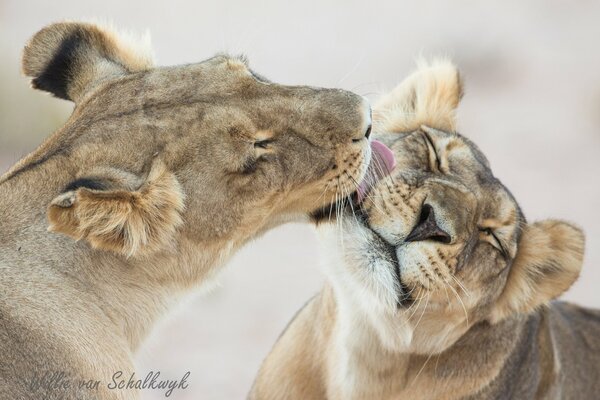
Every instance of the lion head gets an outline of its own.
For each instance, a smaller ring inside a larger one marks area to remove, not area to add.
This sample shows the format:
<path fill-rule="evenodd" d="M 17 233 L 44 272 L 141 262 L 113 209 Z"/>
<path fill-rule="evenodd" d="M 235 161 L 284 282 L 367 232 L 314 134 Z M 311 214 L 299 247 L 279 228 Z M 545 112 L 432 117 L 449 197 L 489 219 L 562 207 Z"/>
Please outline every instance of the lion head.
<path fill-rule="evenodd" d="M 353 203 L 347 204 L 334 223 L 319 223 L 326 258 L 326 269 L 340 305 L 371 324 L 384 345 L 391 349 L 422 354 L 438 353 L 447 348 L 474 324 L 484 321 L 494 323 L 518 313 L 528 313 L 558 296 L 570 287 L 579 275 L 584 251 L 584 237 L 579 228 L 556 219 L 529 223 L 512 194 L 494 175 L 485 156 L 475 144 L 456 132 L 455 112 L 462 95 L 461 82 L 456 68 L 447 60 L 421 65 L 414 74 L 381 100 L 374 110 L 374 129 L 378 138 L 390 148 L 395 159 L 374 159 L 370 183 Z"/>
<path fill-rule="evenodd" d="M 32 80 L 33 87 L 74 102 L 75 109 L 68 122 L 36 151 L 19 163 L 1 179 L 0 183 L 14 182 L 13 191 L 40 188 L 40 179 L 44 181 L 42 193 L 36 201 L 47 206 L 50 229 L 87 242 L 93 247 L 129 256 L 154 253 L 183 238 L 207 248 L 216 241 L 234 246 L 279 223 L 305 214 L 355 190 L 366 171 L 370 156 L 369 136 L 371 123 L 370 107 L 364 98 L 343 90 L 275 84 L 255 73 L 244 58 L 219 55 L 200 63 L 173 67 L 155 67 L 147 49 L 97 25 L 81 23 L 57 23 L 44 28 L 31 39 L 24 51 L 23 70 Z M 17 176 L 22 185 L 15 184 Z"/>

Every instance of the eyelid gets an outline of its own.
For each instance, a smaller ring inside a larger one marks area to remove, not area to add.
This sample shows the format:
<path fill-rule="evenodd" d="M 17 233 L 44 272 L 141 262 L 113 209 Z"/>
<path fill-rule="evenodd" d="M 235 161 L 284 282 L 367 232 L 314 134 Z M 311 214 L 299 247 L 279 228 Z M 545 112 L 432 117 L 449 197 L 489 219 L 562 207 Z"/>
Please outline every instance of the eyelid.
<path fill-rule="evenodd" d="M 508 254 L 505 249 L 502 243 L 492 228 L 488 227 L 479 227 L 479 231 L 484 233 L 492 237 L 495 242 L 496 242 L 498 250 L 504 255 Z"/>
<path fill-rule="evenodd" d="M 428 149 L 429 149 L 431 153 L 432 151 L 435 157 L 436 167 L 437 168 L 435 168 L 437 172 L 441 171 L 440 166 L 441 168 L 441 161 L 438 154 L 437 150 L 432 139 L 427 132 L 423 131 L 422 131 L 426 141 Z"/>
<path fill-rule="evenodd" d="M 267 149 L 269 144 L 273 143 L 274 141 L 273 137 L 268 139 L 258 140 L 254 142 L 254 147 L 257 148 Z"/>

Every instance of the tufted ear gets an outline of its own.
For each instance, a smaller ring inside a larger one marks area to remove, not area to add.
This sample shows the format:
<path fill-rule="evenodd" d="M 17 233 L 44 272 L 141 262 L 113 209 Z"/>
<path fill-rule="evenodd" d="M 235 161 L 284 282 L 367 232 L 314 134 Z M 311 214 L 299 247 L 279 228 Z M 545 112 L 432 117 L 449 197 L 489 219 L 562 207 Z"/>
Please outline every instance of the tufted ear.
<path fill-rule="evenodd" d="M 516 257 L 510 270 L 505 288 L 493 308 L 490 322 L 497 322 L 514 313 L 527 313 L 557 297 L 567 290 L 578 278 L 582 265 L 583 260 L 585 240 L 583 232 L 578 228 L 561 221 L 547 220 L 526 226 L 522 234 Z"/>
<path fill-rule="evenodd" d="M 441 130 L 453 132 L 456 128 L 455 113 L 463 93 L 462 84 L 457 68 L 449 60 L 437 60 L 429 63 L 422 60 L 417 63 L 417 69 L 394 89 L 379 100 L 373 109 L 374 132 L 406 132 L 413 131 L 424 125 Z"/>
<path fill-rule="evenodd" d="M 22 69 L 25 75 L 32 78 L 32 87 L 52 93 L 57 97 L 77 102 L 88 92 L 105 79 L 130 73 L 151 69 L 153 62 L 148 37 L 133 44 L 130 35 L 119 35 L 108 29 L 93 24 L 83 23 L 65 22 L 50 25 L 35 34 L 25 47 L 22 62 Z"/>
<path fill-rule="evenodd" d="M 162 163 L 156 161 L 145 180 L 127 173 L 112 169 L 104 169 L 93 172 L 87 177 L 78 179 L 67 186 L 64 191 L 51 202 L 48 209 L 49 230 L 67 235 L 76 240 L 86 240 L 93 248 L 111 251 L 130 257 L 147 255 L 171 247 L 177 229 L 182 223 L 181 214 L 184 208 L 184 196 L 178 180 L 172 173 L 168 172 Z"/>

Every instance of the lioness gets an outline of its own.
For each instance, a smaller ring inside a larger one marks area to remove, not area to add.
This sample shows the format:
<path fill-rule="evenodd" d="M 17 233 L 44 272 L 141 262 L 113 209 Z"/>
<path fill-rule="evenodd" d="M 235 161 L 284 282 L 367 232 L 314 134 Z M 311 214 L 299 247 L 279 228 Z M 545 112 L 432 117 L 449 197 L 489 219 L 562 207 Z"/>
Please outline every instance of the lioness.
<path fill-rule="evenodd" d="M 393 150 L 397 164 L 389 176 L 374 182 L 336 218 L 336 223 L 318 223 L 325 256 L 326 286 L 296 316 L 263 364 L 250 397 L 256 399 L 596 399 L 600 397 L 600 312 L 560 302 L 549 302 L 569 288 L 579 275 L 584 251 L 584 234 L 570 223 L 554 220 L 528 223 L 511 193 L 493 176 L 488 162 L 476 145 L 455 132 L 455 111 L 462 94 L 458 72 L 450 62 L 438 62 L 422 66 L 374 108 L 374 130 Z M 392 157 L 381 160 L 380 169 L 394 167 Z"/>
<path fill-rule="evenodd" d="M 58 23 L 44 28 L 31 39 L 23 54 L 23 71 L 31 78 L 34 87 L 75 102 L 74 112 L 64 127 L 0 178 L 0 399 L 130 399 L 139 397 L 139 391 L 114 389 L 113 375 L 121 371 L 126 380 L 133 371 L 132 355 L 157 318 L 180 296 L 208 279 L 238 247 L 271 227 L 302 216 L 355 190 L 365 173 L 370 159 L 370 107 L 362 97 L 340 90 L 274 84 L 254 73 L 243 59 L 220 55 L 197 64 L 163 68 L 154 67 L 149 52 L 96 25 L 79 23 Z"/>

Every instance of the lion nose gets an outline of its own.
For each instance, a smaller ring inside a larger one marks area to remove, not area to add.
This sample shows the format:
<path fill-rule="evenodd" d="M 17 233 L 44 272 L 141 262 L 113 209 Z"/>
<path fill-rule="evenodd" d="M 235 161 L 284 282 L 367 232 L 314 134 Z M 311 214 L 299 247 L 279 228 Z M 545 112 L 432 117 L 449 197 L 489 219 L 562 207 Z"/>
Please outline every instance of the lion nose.
<path fill-rule="evenodd" d="M 437 225 L 435 214 L 433 207 L 428 204 L 424 204 L 421 210 L 421 213 L 418 221 L 416 225 L 406 238 L 405 241 L 408 242 L 430 240 L 447 244 L 451 242 L 451 236 Z"/>

